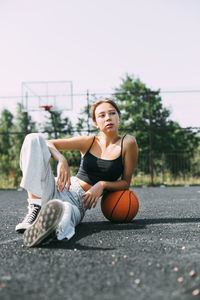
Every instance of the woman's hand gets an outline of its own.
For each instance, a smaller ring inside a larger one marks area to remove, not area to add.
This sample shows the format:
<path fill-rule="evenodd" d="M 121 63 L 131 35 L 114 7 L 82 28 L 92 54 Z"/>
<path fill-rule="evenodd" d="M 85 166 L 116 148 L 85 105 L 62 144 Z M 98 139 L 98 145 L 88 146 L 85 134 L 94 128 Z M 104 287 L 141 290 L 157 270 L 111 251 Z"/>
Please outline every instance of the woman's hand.
<path fill-rule="evenodd" d="M 57 167 L 57 182 L 56 180 L 57 187 L 60 192 L 62 192 L 66 184 L 67 193 L 68 192 L 71 184 L 70 177 L 70 171 L 67 160 L 66 160 L 64 156 L 63 156 L 59 159 Z"/>
<path fill-rule="evenodd" d="M 83 199 L 81 203 L 80 203 L 81 205 L 85 204 L 85 210 L 93 208 L 95 208 L 99 198 L 100 198 L 103 193 L 104 189 L 102 182 L 98 182 L 93 186 L 92 186 L 89 190 L 82 195 Z"/>

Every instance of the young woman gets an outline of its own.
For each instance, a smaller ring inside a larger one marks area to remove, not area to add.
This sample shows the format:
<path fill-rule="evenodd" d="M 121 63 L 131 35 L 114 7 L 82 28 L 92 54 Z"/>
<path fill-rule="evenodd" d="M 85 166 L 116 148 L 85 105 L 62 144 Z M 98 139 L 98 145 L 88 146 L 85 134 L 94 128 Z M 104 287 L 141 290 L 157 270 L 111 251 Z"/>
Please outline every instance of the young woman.
<path fill-rule="evenodd" d="M 29 134 L 25 139 L 21 152 L 21 167 L 23 175 L 21 186 L 28 191 L 29 212 L 24 221 L 16 226 L 17 231 L 25 231 L 24 236 L 24 242 L 27 247 L 35 246 L 46 241 L 53 235 L 59 240 L 66 238 L 69 239 L 74 235 L 76 225 L 80 223 L 84 216 L 86 210 L 93 208 L 97 205 L 98 200 L 106 190 L 111 191 L 129 189 L 132 176 L 138 155 L 138 150 L 136 141 L 133 136 L 127 135 L 120 137 L 118 134 L 118 129 L 120 118 L 120 112 L 115 102 L 109 99 L 105 99 L 97 102 L 92 107 L 92 117 L 94 124 L 99 130 L 98 136 L 82 136 L 65 139 L 51 140 L 45 141 L 39 134 Z M 70 151 L 72 150 L 80 150 L 82 157 L 80 167 L 76 176 L 70 178 L 70 170 L 67 161 L 59 151 Z M 54 178 L 49 162 L 51 156 L 58 162 L 57 171 L 57 179 Z M 40 204 L 42 207 L 40 211 Z"/>

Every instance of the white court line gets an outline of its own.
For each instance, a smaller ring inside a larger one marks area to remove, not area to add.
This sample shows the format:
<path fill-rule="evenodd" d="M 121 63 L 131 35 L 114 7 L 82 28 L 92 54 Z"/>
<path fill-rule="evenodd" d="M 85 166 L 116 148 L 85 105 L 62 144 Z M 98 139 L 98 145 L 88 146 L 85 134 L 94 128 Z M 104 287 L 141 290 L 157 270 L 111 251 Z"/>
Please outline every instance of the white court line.
<path fill-rule="evenodd" d="M 1 245 L 11 243 L 16 241 L 23 240 L 23 239 L 24 238 L 20 237 L 15 239 L 5 241 L 1 241 L 0 244 Z"/>

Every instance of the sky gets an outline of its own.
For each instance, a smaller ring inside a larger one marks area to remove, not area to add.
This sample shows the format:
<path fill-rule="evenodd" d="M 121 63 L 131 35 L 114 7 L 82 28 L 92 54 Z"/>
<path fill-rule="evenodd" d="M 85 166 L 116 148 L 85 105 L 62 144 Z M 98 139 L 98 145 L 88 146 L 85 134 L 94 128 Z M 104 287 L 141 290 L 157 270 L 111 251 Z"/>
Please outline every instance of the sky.
<path fill-rule="evenodd" d="M 3 99 L 4 96 L 20 96 L 22 82 L 43 81 L 57 81 L 61 80 L 72 81 L 74 93 L 84 93 L 88 90 L 92 93 L 111 93 L 119 86 L 123 78 L 128 74 L 138 78 L 150 88 L 155 90 L 160 89 L 162 93 L 163 104 L 171 110 L 173 118 L 183 126 L 200 126 L 200 93 L 163 93 L 167 91 L 200 91 L 200 0 L 194 0 L 42 0 L 0 0 L 0 38 L 1 42 L 0 53 L 0 105 L 11 105 L 16 99 Z M 84 106 L 82 101 L 75 98 L 74 113 L 78 112 L 78 107 Z"/>

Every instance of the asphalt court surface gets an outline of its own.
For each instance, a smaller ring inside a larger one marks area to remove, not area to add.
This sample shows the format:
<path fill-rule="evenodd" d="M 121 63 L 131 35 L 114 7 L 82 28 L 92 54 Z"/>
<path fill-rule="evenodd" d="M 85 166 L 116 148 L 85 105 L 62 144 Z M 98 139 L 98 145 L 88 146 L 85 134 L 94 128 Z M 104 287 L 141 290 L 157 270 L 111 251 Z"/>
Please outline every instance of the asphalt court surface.
<path fill-rule="evenodd" d="M 101 212 L 100 205 L 95 209 L 89 211 L 81 224 L 77 227 L 75 236 L 69 241 L 58 241 L 42 247 L 28 249 L 23 244 L 23 235 L 15 233 L 14 227 L 24 216 L 27 210 L 26 195 L 24 191 L 0 190 L 0 300 L 15 299 L 31 299 L 66 299 L 70 300 L 91 299 L 97 300 L 128 299 L 169 300 L 174 299 L 181 300 L 200 299 L 200 186 L 192 187 L 171 187 L 133 188 L 139 199 L 140 209 L 135 219 L 130 224 L 113 224 L 105 219 Z"/>

